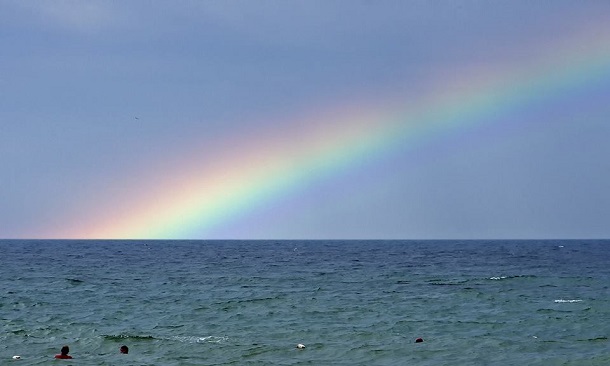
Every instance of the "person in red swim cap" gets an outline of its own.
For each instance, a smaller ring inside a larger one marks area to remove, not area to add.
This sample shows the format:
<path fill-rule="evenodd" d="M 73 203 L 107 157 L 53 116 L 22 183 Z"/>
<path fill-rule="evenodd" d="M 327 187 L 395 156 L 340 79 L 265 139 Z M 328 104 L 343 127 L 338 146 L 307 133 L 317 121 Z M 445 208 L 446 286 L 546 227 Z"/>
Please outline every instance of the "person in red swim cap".
<path fill-rule="evenodd" d="M 64 345 L 61 349 L 60 354 L 55 355 L 55 359 L 72 359 L 72 356 L 69 355 L 70 350 L 68 346 L 66 345 Z"/>

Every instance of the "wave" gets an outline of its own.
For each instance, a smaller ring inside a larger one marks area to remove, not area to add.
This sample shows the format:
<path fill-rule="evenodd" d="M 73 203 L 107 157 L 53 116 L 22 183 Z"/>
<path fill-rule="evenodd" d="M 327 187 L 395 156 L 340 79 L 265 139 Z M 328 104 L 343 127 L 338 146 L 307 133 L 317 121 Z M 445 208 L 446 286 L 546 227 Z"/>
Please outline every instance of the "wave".
<path fill-rule="evenodd" d="M 506 276 L 501 276 L 497 277 L 491 277 L 488 279 L 493 280 L 500 280 L 505 279 L 508 277 Z"/>
<path fill-rule="evenodd" d="M 206 336 L 202 337 L 192 336 L 175 336 L 167 338 L 169 340 L 175 340 L 180 342 L 189 343 L 220 343 L 228 340 L 228 337 L 224 336 Z"/>
<path fill-rule="evenodd" d="M 479 283 L 482 281 L 497 281 L 521 279 L 533 279 L 538 277 L 534 275 L 503 275 L 501 276 L 494 276 L 490 277 L 465 279 L 461 280 L 446 280 L 437 278 L 428 280 L 426 281 L 428 285 L 439 286 L 457 286 L 462 285 L 468 283 Z M 407 284 L 408 282 L 403 283 Z"/>
<path fill-rule="evenodd" d="M 470 281 L 468 280 L 463 280 L 449 281 L 445 281 L 442 279 L 432 279 L 427 281 L 428 285 L 437 286 L 456 286 L 464 284 Z"/>
<path fill-rule="evenodd" d="M 152 340 L 159 339 L 161 338 L 157 338 L 150 335 L 137 335 L 123 334 L 119 334 L 117 335 L 102 335 L 102 339 L 103 338 L 107 340 L 124 340 L 128 339 L 129 340 Z"/>
<path fill-rule="evenodd" d="M 532 275 L 515 275 L 511 276 L 494 276 L 487 279 L 489 280 L 493 280 L 497 281 L 498 280 L 507 280 L 521 278 L 535 278 L 538 276 Z"/>
<path fill-rule="evenodd" d="M 593 342 L 602 341 L 606 341 L 610 338 L 603 336 L 601 337 L 592 338 L 586 339 L 582 339 L 578 341 L 587 342 Z"/>
<path fill-rule="evenodd" d="M 550 314 L 555 314 L 560 313 L 558 314 L 565 313 L 572 313 L 575 311 L 569 310 L 562 310 L 545 308 L 541 308 L 536 310 L 538 311 L 536 312 Z"/>
<path fill-rule="evenodd" d="M 177 336 L 161 337 L 157 337 L 150 335 L 119 334 L 117 335 L 102 335 L 102 339 L 113 341 L 123 341 L 127 340 L 136 341 L 142 341 L 165 340 L 182 342 L 187 343 L 220 343 L 228 340 L 228 337 L 224 336 Z"/>
<path fill-rule="evenodd" d="M 85 281 L 80 279 L 74 278 L 66 278 L 65 280 L 74 285 L 84 283 Z"/>
<path fill-rule="evenodd" d="M 222 302 L 218 302 L 214 304 L 217 305 L 222 305 L 226 307 L 229 307 L 233 305 L 240 304 L 257 303 L 268 302 L 284 298 L 286 296 L 280 295 L 273 297 L 247 298 L 249 299 L 233 299 Z"/>
<path fill-rule="evenodd" d="M 556 303 L 574 303 L 581 302 L 584 300 L 576 299 L 570 299 L 566 300 L 562 299 L 557 299 L 553 301 Z"/>

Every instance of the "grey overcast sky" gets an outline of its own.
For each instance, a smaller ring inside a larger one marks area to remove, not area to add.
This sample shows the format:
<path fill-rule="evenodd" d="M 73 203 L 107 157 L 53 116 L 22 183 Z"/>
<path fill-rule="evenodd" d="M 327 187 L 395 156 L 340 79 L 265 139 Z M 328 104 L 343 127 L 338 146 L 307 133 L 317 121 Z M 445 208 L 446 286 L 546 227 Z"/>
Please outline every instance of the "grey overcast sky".
<path fill-rule="evenodd" d="M 610 1 L 415 1 L 22 1 L 0 0 L 0 238 L 371 239 L 544 238 L 610 238 Z"/>

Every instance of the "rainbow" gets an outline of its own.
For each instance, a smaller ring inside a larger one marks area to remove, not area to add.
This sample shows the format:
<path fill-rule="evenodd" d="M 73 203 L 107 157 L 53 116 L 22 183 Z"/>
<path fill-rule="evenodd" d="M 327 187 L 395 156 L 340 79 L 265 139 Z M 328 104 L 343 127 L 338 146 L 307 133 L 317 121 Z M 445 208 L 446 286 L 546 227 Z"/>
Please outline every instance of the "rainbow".
<path fill-rule="evenodd" d="M 572 92 L 610 81 L 610 42 L 597 36 L 597 42 L 589 40 L 584 46 L 581 38 L 560 47 L 556 45 L 543 52 L 540 59 L 522 63 L 517 67 L 505 66 L 485 73 L 474 70 L 460 81 L 449 84 L 440 79 L 427 95 L 411 98 L 409 104 L 398 98 L 388 104 L 365 103 L 312 117 L 300 131 L 271 130 L 261 131 L 253 138 L 233 141 L 229 146 L 240 146 L 239 151 L 231 154 L 224 153 L 213 163 L 200 164 L 196 150 L 188 157 L 191 165 L 181 166 L 159 178 L 154 189 L 145 190 L 125 199 L 121 209 L 110 212 L 92 213 L 90 220 L 72 222 L 69 228 L 52 235 L 67 238 L 94 238 L 167 239 L 209 238 L 218 226 L 242 217 L 265 204 L 297 192 L 312 184 L 330 178 L 339 172 L 357 168 L 362 162 L 386 156 L 396 149 L 424 143 L 439 135 L 493 121 L 496 116 L 543 102 L 552 102 Z"/>

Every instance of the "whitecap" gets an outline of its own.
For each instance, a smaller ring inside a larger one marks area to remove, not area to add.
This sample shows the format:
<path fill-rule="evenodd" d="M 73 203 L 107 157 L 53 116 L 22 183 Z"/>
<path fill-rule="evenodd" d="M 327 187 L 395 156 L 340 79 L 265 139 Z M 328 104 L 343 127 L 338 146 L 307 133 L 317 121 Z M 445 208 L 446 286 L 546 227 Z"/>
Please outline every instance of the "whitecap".
<path fill-rule="evenodd" d="M 562 299 L 557 299 L 553 301 L 556 303 L 572 303 L 581 302 L 584 300 L 576 299 L 570 299 L 566 300 Z"/>
<path fill-rule="evenodd" d="M 228 337 L 224 336 L 206 336 L 202 337 L 192 336 L 173 336 L 175 337 L 171 337 L 171 339 L 187 343 L 219 343 L 228 340 Z"/>
<path fill-rule="evenodd" d="M 499 276 L 495 277 L 491 277 L 488 279 L 493 280 L 498 280 L 505 279 L 508 277 L 506 276 Z"/>

